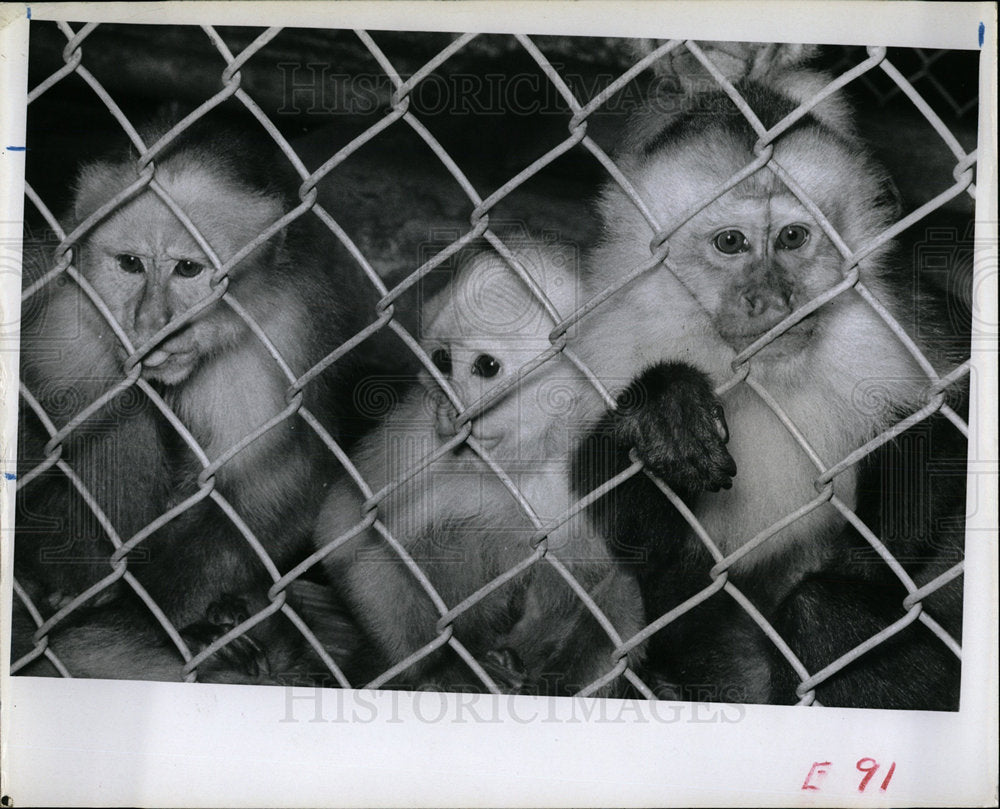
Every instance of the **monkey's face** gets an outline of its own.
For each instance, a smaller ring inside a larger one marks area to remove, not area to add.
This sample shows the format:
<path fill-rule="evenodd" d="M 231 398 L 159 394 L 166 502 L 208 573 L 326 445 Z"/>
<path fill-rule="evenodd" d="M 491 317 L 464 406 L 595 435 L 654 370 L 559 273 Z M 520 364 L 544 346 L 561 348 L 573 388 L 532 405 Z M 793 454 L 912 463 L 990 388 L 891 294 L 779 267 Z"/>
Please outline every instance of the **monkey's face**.
<path fill-rule="evenodd" d="M 467 407 L 498 393 L 500 388 L 515 381 L 518 370 L 537 357 L 545 348 L 540 345 L 513 344 L 497 334 L 493 339 L 472 341 L 466 340 L 431 344 L 427 347 L 432 360 Z M 472 436 L 498 457 L 513 457 L 521 455 L 529 445 L 538 441 L 547 421 L 539 410 L 540 393 L 545 373 L 539 370 L 519 380 L 499 398 L 491 401 L 486 409 L 474 418 L 471 424 Z M 436 424 L 439 437 L 445 441 L 455 433 L 455 409 L 441 397 L 436 414 Z"/>
<path fill-rule="evenodd" d="M 749 177 L 694 215 L 670 237 L 669 264 L 711 319 L 719 334 L 737 351 L 747 347 L 799 307 L 843 281 L 845 260 L 809 210 L 771 171 L 764 169 Z M 775 149 L 775 159 L 796 181 L 852 249 L 859 247 L 876 234 L 884 221 L 875 201 L 879 194 L 878 184 L 866 176 L 858 176 L 862 168 L 843 144 L 815 129 L 789 134 Z M 638 179 L 655 213 L 663 223 L 680 221 L 711 192 L 753 159 L 752 151 L 733 139 L 721 137 L 715 146 L 704 143 L 676 146 L 652 157 L 638 172 Z M 836 299 L 791 327 L 758 354 L 761 359 L 784 357 L 807 349 L 838 304 Z"/>
<path fill-rule="evenodd" d="M 213 262 L 175 215 L 149 190 L 117 209 L 91 232 L 82 248 L 79 264 L 136 349 L 149 343 L 169 322 L 211 299 Z M 226 261 L 281 215 L 273 201 L 256 198 L 236 190 L 219 187 L 206 172 L 192 169 L 175 173 L 165 170 L 159 180 L 206 240 L 221 262 Z M 246 327 L 223 305 L 216 301 L 204 307 L 184 326 L 167 332 L 143 358 L 143 377 L 176 386 L 188 378 L 202 360 L 236 341 Z M 124 167 L 92 167 L 83 175 L 77 209 L 97 207 L 104 196 L 112 196 L 128 183 Z M 241 277 L 256 262 L 263 260 L 261 249 L 230 273 L 237 294 Z M 117 351 L 123 360 L 128 351 L 120 345 Z"/>
<path fill-rule="evenodd" d="M 492 254 L 482 254 L 461 271 L 460 275 L 424 312 L 431 317 L 424 331 L 424 346 L 434 363 L 466 407 L 498 393 L 500 387 L 505 391 L 472 420 L 472 435 L 497 457 L 523 457 L 526 452 L 536 452 L 552 420 L 552 410 L 561 400 L 566 386 L 559 386 L 551 370 L 562 365 L 551 359 L 539 368 L 516 379 L 520 370 L 549 348 L 548 334 L 556 323 L 502 260 Z M 543 286 L 555 306 L 565 310 L 575 292 L 573 280 L 564 272 L 557 274 L 553 268 L 536 267 L 521 254 L 520 259 Z M 443 398 L 437 413 L 438 435 L 445 440 L 454 434 L 454 409 Z"/>
<path fill-rule="evenodd" d="M 736 350 L 742 350 L 813 297 L 834 286 L 842 277 L 840 255 L 807 210 L 789 194 L 777 192 L 759 198 L 744 196 L 741 189 L 734 190 L 697 216 L 675 236 L 671 257 L 681 279 L 709 313 L 719 334 Z M 796 352 L 806 347 L 819 323 L 816 317 L 807 317 L 786 331 L 760 355 L 773 356 Z"/>

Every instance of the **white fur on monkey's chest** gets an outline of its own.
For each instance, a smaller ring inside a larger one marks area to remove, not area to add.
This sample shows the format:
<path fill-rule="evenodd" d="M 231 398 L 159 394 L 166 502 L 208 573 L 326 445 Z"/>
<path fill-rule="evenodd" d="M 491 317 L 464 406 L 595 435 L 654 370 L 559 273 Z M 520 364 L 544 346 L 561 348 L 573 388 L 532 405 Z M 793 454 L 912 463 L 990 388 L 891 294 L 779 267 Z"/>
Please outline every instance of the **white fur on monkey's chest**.
<path fill-rule="evenodd" d="M 731 437 L 728 448 L 739 470 L 729 491 L 703 494 L 694 512 L 723 553 L 728 555 L 799 510 L 815 503 L 815 508 L 783 527 L 740 562 L 741 567 L 754 567 L 791 543 L 817 546 L 843 528 L 843 519 L 830 503 L 819 503 L 821 487 L 817 488 L 816 482 L 823 472 L 851 451 L 853 442 L 840 432 L 841 425 L 806 420 L 801 404 L 792 397 L 781 403 L 786 413 L 800 430 L 811 452 L 804 447 L 755 392 L 744 389 L 723 398 Z M 834 482 L 834 493 L 849 507 L 854 507 L 856 475 L 852 467 L 838 475 Z M 814 462 L 811 453 L 818 455 L 820 465 Z"/>
<path fill-rule="evenodd" d="M 730 554 L 772 526 L 813 502 L 819 495 L 815 482 L 819 476 L 870 437 L 871 416 L 852 412 L 851 395 L 860 367 L 852 356 L 845 364 L 842 352 L 833 344 L 834 358 L 825 347 L 802 356 L 762 355 L 751 360 L 752 380 L 764 388 L 802 436 L 809 448 L 802 445 L 780 418 L 746 382 L 741 382 L 722 396 L 730 437 L 728 448 L 739 469 L 729 491 L 701 494 L 695 509 L 696 516 L 724 555 Z M 584 349 L 586 359 L 612 391 L 620 390 L 648 367 L 661 361 L 684 361 L 709 374 L 716 384 L 731 378 L 734 350 L 721 341 L 702 311 L 673 297 L 674 316 L 659 311 L 663 297 L 650 295 L 637 288 L 630 293 L 632 315 L 647 328 L 642 336 L 624 327 L 621 317 L 607 316 L 594 319 Z M 844 520 L 830 503 L 824 503 L 784 527 L 739 563 L 741 567 L 752 567 L 778 554 L 792 542 L 818 546 L 841 529 Z M 847 506 L 854 506 L 856 470 L 848 469 L 836 477 L 834 492 Z"/>

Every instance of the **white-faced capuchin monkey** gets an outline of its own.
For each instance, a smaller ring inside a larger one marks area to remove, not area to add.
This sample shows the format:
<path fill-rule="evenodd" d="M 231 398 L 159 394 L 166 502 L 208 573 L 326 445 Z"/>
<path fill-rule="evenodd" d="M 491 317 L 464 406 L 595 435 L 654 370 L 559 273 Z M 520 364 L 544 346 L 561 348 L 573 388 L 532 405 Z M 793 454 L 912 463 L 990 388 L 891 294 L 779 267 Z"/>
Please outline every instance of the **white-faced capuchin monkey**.
<path fill-rule="evenodd" d="M 707 373 L 716 386 L 733 377 L 733 358 L 802 305 L 844 281 L 845 261 L 810 210 L 768 169 L 761 169 L 693 215 L 669 238 L 669 264 L 640 275 L 580 323 L 580 353 L 602 379 L 640 377 L 644 405 L 606 416 L 614 442 L 611 468 L 596 474 L 608 458 L 585 443 L 578 457 L 582 494 L 626 466 L 631 445 L 652 471 L 663 473 L 677 446 L 673 433 L 683 424 L 679 410 L 664 401 L 684 368 L 656 364 L 678 359 Z M 751 385 L 739 383 L 721 395 L 730 434 L 728 449 L 739 471 L 730 489 L 699 501 L 694 513 L 723 554 L 731 554 L 763 531 L 817 498 L 817 463 L 827 469 L 925 403 L 929 377 L 860 293 L 850 287 L 777 336 L 750 358 L 749 379 L 778 404 L 812 449 L 807 453 Z M 906 589 L 832 504 L 823 503 L 788 524 L 729 568 L 730 577 L 772 623 L 811 674 L 903 616 Z M 920 586 L 962 559 L 965 440 L 942 418 L 930 421 L 835 476 L 834 493 L 870 526 Z M 774 646 L 727 593 L 720 592 L 651 638 L 647 664 L 666 695 L 695 699 L 795 703 L 798 679 Z M 644 115 L 640 132 L 617 161 L 657 220 L 669 228 L 755 157 L 756 133 L 722 91 L 695 95 L 687 111 L 658 120 Z M 774 143 L 773 158 L 799 185 L 852 250 L 862 249 L 899 218 L 890 180 L 851 129 L 844 105 L 834 97 L 800 120 Z M 708 586 L 714 561 L 691 530 L 676 532 L 676 513 L 649 480 L 640 475 L 614 490 L 594 512 L 611 523 L 612 545 L 623 560 L 633 559 L 650 622 Z M 917 622 L 816 688 L 816 699 L 829 705 L 943 709 L 957 707 L 959 660 L 924 624 Z M 953 366 L 940 348 L 940 318 L 932 302 L 917 301 L 909 270 L 885 244 L 860 261 L 860 281 L 913 337 L 941 375 Z M 587 261 L 587 294 L 594 295 L 649 259 L 653 230 L 624 192 L 612 181 L 599 200 L 606 236 Z M 739 83 L 737 88 L 767 128 L 794 110 L 804 87 L 823 84 L 807 76 L 789 82 L 794 99 L 781 93 L 782 84 Z M 923 603 L 953 637 L 960 637 L 961 589 L 956 581 Z M 918 433 L 928 442 L 922 456 L 906 452 L 906 439 Z"/>
<path fill-rule="evenodd" d="M 159 342 L 141 359 L 141 377 L 159 394 L 212 463 L 288 407 L 289 381 L 265 346 L 225 300 L 215 300 Z M 307 215 L 282 229 L 229 270 L 227 295 L 254 318 L 296 376 L 306 371 L 375 318 L 369 283 L 351 273 L 349 260 L 335 265 L 330 239 Z M 213 263 L 179 219 L 150 188 L 115 208 L 82 236 L 75 248 L 74 265 L 102 300 L 135 349 L 146 345 L 163 327 L 212 295 Z M 146 394 L 134 385 L 95 412 L 61 441 L 61 456 L 77 474 L 123 542 L 198 492 L 203 464 Z M 193 624 L 186 637 L 194 652 L 238 620 L 250 601 L 259 605 L 271 581 L 252 546 L 213 500 L 205 496 L 144 539 L 127 556 L 129 571 L 180 631 Z M 294 185 L 284 183 L 270 147 L 243 133 L 202 123 L 182 135 L 155 159 L 155 178 L 203 236 L 220 261 L 224 263 L 295 206 Z M 281 570 L 305 552 L 332 456 L 299 415 L 293 415 L 253 440 L 214 471 L 214 486 Z M 125 378 L 126 347 L 75 282 L 63 278 L 42 291 L 23 332 L 21 376 L 25 385 L 59 429 Z M 15 558 L 16 576 L 46 615 L 113 572 L 108 535 L 68 479 L 54 468 L 24 487 L 20 495 Z M 50 646 L 74 676 L 178 680 L 183 660 L 128 585 L 120 580 L 49 633 Z M 335 437 L 349 437 L 353 381 L 363 370 L 354 352 L 304 386 L 303 403 Z M 84 166 L 78 177 L 69 224 L 74 227 L 138 179 L 134 153 Z M 43 461 L 49 435 L 30 408 L 22 403 L 20 461 L 22 476 Z M 30 631 L 15 638 L 14 660 L 31 648 L 31 623 L 18 621 Z M 144 135 L 150 144 L 168 128 L 157 124 Z M 21 673 L 51 673 L 43 659 Z M 219 679 L 241 679 L 238 671 Z"/>
<path fill-rule="evenodd" d="M 426 374 L 425 384 L 402 401 L 386 421 L 364 439 L 351 459 L 374 492 L 390 487 L 377 504 L 378 520 L 420 567 L 448 610 L 533 555 L 536 529 L 494 471 L 466 443 L 449 450 L 411 477 L 406 473 L 456 436 L 453 407 Z M 612 670 L 614 644 L 563 578 L 543 558 L 453 619 L 454 636 L 477 658 L 501 689 L 523 693 L 570 694 L 586 687 Z M 465 407 L 512 380 L 517 370 L 547 350 L 554 321 L 496 252 L 476 252 L 463 260 L 455 280 L 428 302 L 423 311 L 422 345 Z M 576 498 L 570 494 L 568 461 L 584 412 L 596 411 L 597 394 L 581 388 L 579 372 L 563 354 L 554 354 L 471 422 L 471 436 L 509 476 L 543 524 L 562 514 Z M 381 653 L 378 672 L 402 661 L 438 637 L 441 612 L 376 525 L 339 545 L 325 560 L 330 580 L 343 589 L 354 613 Z M 580 513 L 548 536 L 548 551 L 571 571 L 625 640 L 642 626 L 642 605 L 636 581 L 615 564 L 602 535 Z M 562 316 L 578 306 L 575 252 L 540 244 L 518 247 L 516 255 Z M 431 686 L 444 690 L 483 686 L 453 651 L 446 647 L 411 664 L 392 681 L 392 686 Z M 318 521 L 317 544 L 323 548 L 362 521 L 364 496 L 347 478 L 332 489 Z M 641 658 L 641 646 L 628 655 L 633 667 Z M 614 693 L 621 678 L 598 692 Z M 717 444 L 723 440 L 715 426 L 709 426 Z"/>

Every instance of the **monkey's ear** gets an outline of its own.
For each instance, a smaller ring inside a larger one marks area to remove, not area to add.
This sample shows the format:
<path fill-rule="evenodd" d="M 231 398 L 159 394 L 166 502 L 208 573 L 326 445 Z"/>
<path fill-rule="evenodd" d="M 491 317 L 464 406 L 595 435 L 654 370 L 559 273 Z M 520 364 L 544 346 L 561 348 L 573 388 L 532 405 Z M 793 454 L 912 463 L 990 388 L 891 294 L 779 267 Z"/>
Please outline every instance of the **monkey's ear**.
<path fill-rule="evenodd" d="M 890 175 L 886 174 L 882 179 L 880 185 L 880 193 L 874 204 L 883 209 L 892 219 L 897 219 L 901 217 L 903 210 L 903 202 L 902 195 L 896 183 Z"/>
<path fill-rule="evenodd" d="M 269 240 L 269 243 L 276 252 L 280 252 L 284 248 L 287 236 L 288 226 L 285 226 Z"/>
<path fill-rule="evenodd" d="M 129 177 L 128 168 L 119 164 L 101 161 L 83 166 L 78 175 L 75 187 L 73 215 L 76 222 L 80 222 L 127 187 L 136 177 L 134 173 Z"/>
<path fill-rule="evenodd" d="M 812 59 L 819 51 L 818 46 L 813 45 L 775 43 L 767 45 L 757 46 L 753 53 L 752 63 L 748 75 L 752 80 L 776 86 L 775 77 L 790 68 L 796 67 Z"/>

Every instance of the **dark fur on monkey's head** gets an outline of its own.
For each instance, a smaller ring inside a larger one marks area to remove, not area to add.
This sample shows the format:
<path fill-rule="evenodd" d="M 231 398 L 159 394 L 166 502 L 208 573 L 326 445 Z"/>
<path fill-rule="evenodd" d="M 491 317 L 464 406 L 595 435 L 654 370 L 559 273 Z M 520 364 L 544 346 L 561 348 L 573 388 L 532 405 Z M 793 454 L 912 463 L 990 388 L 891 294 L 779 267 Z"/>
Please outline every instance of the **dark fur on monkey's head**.
<path fill-rule="evenodd" d="M 647 123 L 638 138 L 625 143 L 623 157 L 648 161 L 663 153 L 712 142 L 711 134 L 723 133 L 753 151 L 760 138 L 744 114 L 721 89 L 690 96 L 687 108 L 679 114 L 665 117 L 658 127 L 652 128 Z M 809 131 L 828 146 L 850 154 L 867 176 L 876 178 L 879 186 L 877 196 L 869 201 L 872 207 L 890 218 L 898 216 L 900 205 L 899 192 L 882 167 L 869 156 L 866 146 L 854 127 L 850 113 L 841 97 L 834 95 L 815 106 L 793 123 L 774 143 L 795 132 Z M 771 129 L 792 113 L 804 100 L 802 94 L 820 89 L 824 83 L 819 75 L 804 74 L 809 80 L 808 89 L 792 85 L 789 93 L 752 80 L 743 80 L 734 87 L 766 129 Z"/>
<path fill-rule="evenodd" d="M 210 112 L 177 134 L 154 158 L 153 164 L 182 170 L 189 167 L 204 172 L 210 172 L 221 185 L 256 197 L 280 200 L 287 211 L 298 203 L 297 188 L 301 182 L 289 163 L 279 155 L 277 145 L 255 121 L 243 122 L 229 116 Z M 130 169 L 128 173 L 132 179 L 138 178 L 138 162 L 142 155 L 132 140 L 126 140 L 81 169 L 76 187 L 83 188 L 86 174 L 96 166 L 116 166 Z M 153 146 L 184 117 L 164 111 L 135 128 L 147 150 Z M 88 215 L 122 189 L 106 188 L 107 198 L 77 197 L 76 215 L 79 220 Z"/>
<path fill-rule="evenodd" d="M 653 137 L 646 140 L 641 146 L 641 153 L 648 157 L 663 149 L 690 140 L 702 138 L 708 130 L 723 127 L 733 134 L 752 138 L 756 142 L 757 136 L 744 114 L 722 90 L 693 95 L 688 108 L 678 115 L 671 117 Z M 798 106 L 797 102 L 770 87 L 749 81 L 744 81 L 736 85 L 736 89 L 764 126 L 769 129 L 777 124 Z M 792 126 L 799 127 L 817 123 L 819 119 L 810 111 Z M 839 131 L 841 137 L 854 136 L 852 131 Z"/>

